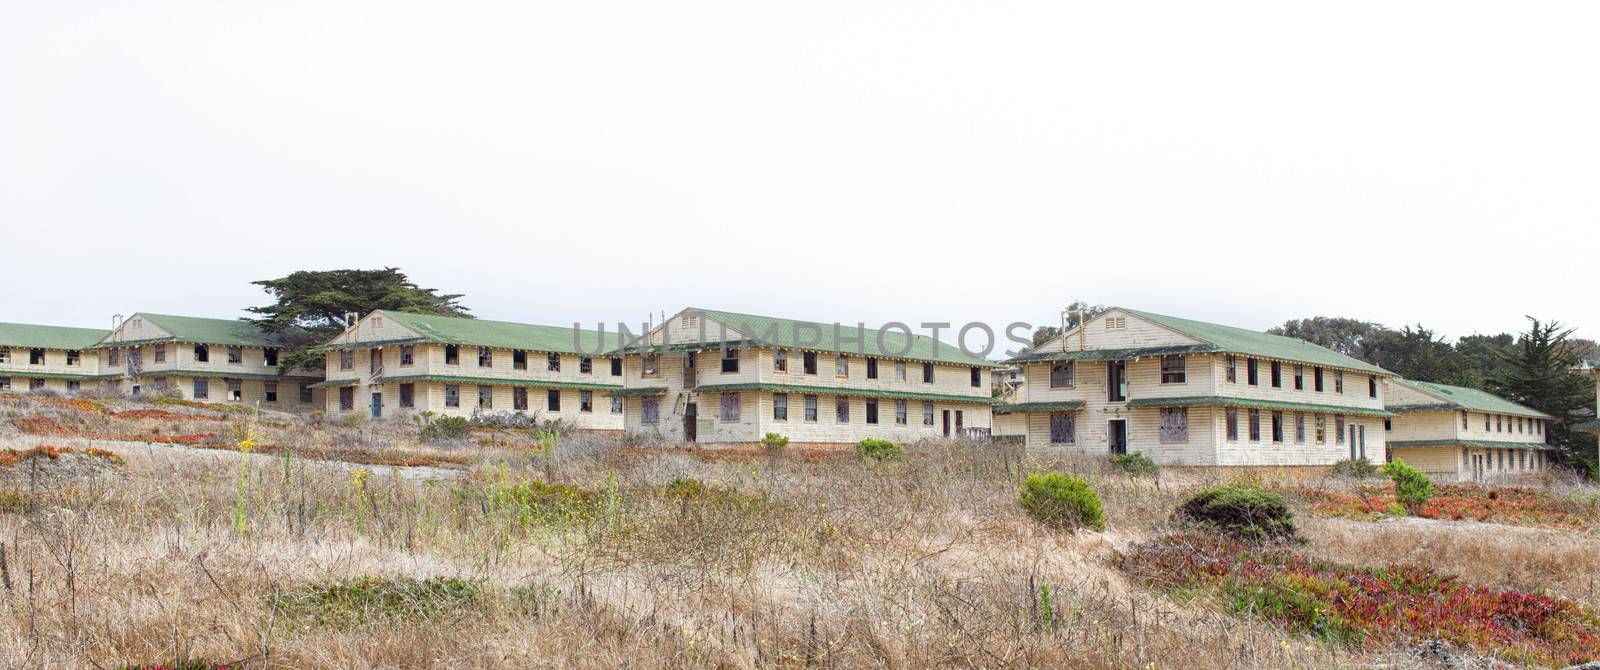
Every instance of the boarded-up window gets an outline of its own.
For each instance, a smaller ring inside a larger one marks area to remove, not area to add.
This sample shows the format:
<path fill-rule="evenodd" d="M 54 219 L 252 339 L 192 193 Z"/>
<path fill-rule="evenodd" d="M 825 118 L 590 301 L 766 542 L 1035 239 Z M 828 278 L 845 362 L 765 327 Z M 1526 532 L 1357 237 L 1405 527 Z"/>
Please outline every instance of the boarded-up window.
<path fill-rule="evenodd" d="M 740 419 L 740 398 L 739 394 L 733 393 L 725 393 L 720 395 L 719 399 L 720 403 L 720 419 L 724 422 L 738 422 Z"/>
<path fill-rule="evenodd" d="M 339 364 L 340 370 L 353 370 L 353 351 L 346 349 L 339 352 Z"/>
<path fill-rule="evenodd" d="M 592 413 L 593 407 L 593 392 L 585 390 L 586 391 L 580 391 L 580 413 Z"/>
<path fill-rule="evenodd" d="M 1186 443 L 1188 439 L 1188 413 L 1187 408 L 1162 408 L 1160 414 L 1160 440 L 1164 443 Z"/>
<path fill-rule="evenodd" d="M 492 409 L 493 405 L 493 390 L 492 386 L 486 385 L 478 385 L 478 393 L 477 406 L 482 409 Z"/>
<path fill-rule="evenodd" d="M 659 398 L 655 397 L 641 397 L 641 423 L 647 425 L 655 425 L 659 423 Z"/>
<path fill-rule="evenodd" d="M 1295 415 L 1295 442 L 1302 445 L 1306 440 L 1306 425 L 1304 413 L 1297 412 Z"/>
<path fill-rule="evenodd" d="M 1075 442 L 1075 417 L 1073 413 L 1067 412 L 1054 412 L 1049 415 L 1050 439 L 1051 444 L 1071 444 Z"/>
<path fill-rule="evenodd" d="M 526 411 L 528 408 L 528 389 L 524 387 L 515 387 L 513 390 L 513 411 Z"/>
<path fill-rule="evenodd" d="M 1238 430 L 1238 418 L 1237 409 L 1231 408 L 1225 409 L 1225 421 L 1226 439 L 1229 441 L 1237 441 L 1239 433 Z"/>
<path fill-rule="evenodd" d="M 804 396 L 803 405 L 803 419 L 808 422 L 814 422 L 818 420 L 818 400 L 817 396 L 809 396 Z"/>
<path fill-rule="evenodd" d="M 1075 386 L 1075 364 L 1071 360 L 1052 363 L 1050 374 L 1050 384 L 1051 388 L 1071 388 Z"/>
<path fill-rule="evenodd" d="M 1249 441 L 1258 443 L 1261 439 L 1261 432 L 1260 411 L 1256 409 L 1250 409 L 1248 412 L 1248 419 Z"/>
<path fill-rule="evenodd" d="M 231 364 L 242 364 L 242 347 L 238 346 L 229 346 L 227 349 L 227 362 Z"/>
<path fill-rule="evenodd" d="M 1322 413 L 1315 415 L 1315 439 L 1318 444 L 1326 444 L 1326 418 Z"/>
<path fill-rule="evenodd" d="M 871 424 L 878 424 L 878 401 L 875 399 L 868 399 L 865 401 L 866 413 L 866 423 Z"/>
<path fill-rule="evenodd" d="M 773 370 L 776 372 L 787 372 L 787 367 L 788 355 L 786 350 L 780 348 L 774 350 L 773 354 L 774 358 Z"/>
<path fill-rule="evenodd" d="M 445 406 L 449 408 L 455 408 L 460 406 L 460 386 L 455 384 L 446 384 L 444 388 L 445 394 Z"/>
<path fill-rule="evenodd" d="M 896 425 L 908 425 L 908 402 L 905 400 L 897 400 L 895 409 L 896 413 Z"/>
<path fill-rule="evenodd" d="M 788 398 L 787 394 L 778 393 L 773 395 L 773 419 L 777 421 L 786 421 L 788 417 L 787 404 Z"/>
<path fill-rule="evenodd" d="M 838 397 L 836 400 L 836 423 L 849 423 L 850 419 L 850 402 L 848 397 Z"/>
<path fill-rule="evenodd" d="M 561 394 L 559 389 L 549 389 L 547 392 L 547 411 L 553 412 L 557 412 L 561 411 Z"/>
<path fill-rule="evenodd" d="M 1186 383 L 1186 358 L 1181 355 L 1166 355 L 1161 358 L 1161 384 L 1179 384 Z"/>
<path fill-rule="evenodd" d="M 935 419 L 935 414 L 933 402 L 923 402 L 923 425 L 930 426 L 934 425 Z"/>
<path fill-rule="evenodd" d="M 410 383 L 403 383 L 399 385 L 399 407 L 404 408 L 410 408 L 414 407 L 415 401 L 415 391 L 414 384 Z"/>

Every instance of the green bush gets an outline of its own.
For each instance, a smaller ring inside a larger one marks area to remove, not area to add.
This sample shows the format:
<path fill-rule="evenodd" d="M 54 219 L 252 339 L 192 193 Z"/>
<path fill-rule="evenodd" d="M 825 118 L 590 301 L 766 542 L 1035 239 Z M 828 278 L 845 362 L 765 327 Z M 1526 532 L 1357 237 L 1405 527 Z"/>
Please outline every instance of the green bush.
<path fill-rule="evenodd" d="M 1110 456 L 1110 462 L 1113 466 L 1130 474 L 1138 476 L 1153 475 L 1159 471 L 1158 466 L 1144 454 L 1139 452 L 1124 454 L 1117 454 Z"/>
<path fill-rule="evenodd" d="M 785 450 L 789 442 L 789 438 L 783 434 L 769 432 L 765 434 L 761 441 L 769 452 L 780 452 Z"/>
<path fill-rule="evenodd" d="M 1028 476 L 1019 492 L 1019 505 L 1030 517 L 1047 526 L 1068 530 L 1086 527 L 1102 532 L 1105 527 L 1101 501 L 1095 492 L 1081 479 L 1060 473 L 1051 472 Z"/>
<path fill-rule="evenodd" d="M 424 441 L 434 441 L 451 440 L 465 438 L 469 431 L 469 421 L 465 417 L 449 416 L 442 416 L 434 419 L 422 428 L 420 436 Z"/>
<path fill-rule="evenodd" d="M 904 454 L 903 449 L 900 445 L 888 440 L 875 438 L 867 438 L 858 443 L 856 450 L 859 455 L 876 460 L 884 460 L 898 458 Z"/>
<path fill-rule="evenodd" d="M 1278 494 L 1258 489 L 1226 485 L 1218 485 L 1203 489 L 1192 496 L 1181 505 L 1178 511 L 1179 518 L 1200 527 L 1252 541 L 1284 540 L 1298 537 L 1292 514 L 1285 499 Z"/>
<path fill-rule="evenodd" d="M 1395 483 L 1395 494 L 1397 502 L 1404 507 L 1409 514 L 1415 515 L 1419 514 L 1423 505 L 1432 496 L 1432 482 L 1426 475 L 1399 460 L 1394 460 L 1384 465 L 1383 472 Z"/>
<path fill-rule="evenodd" d="M 671 481 L 663 490 L 665 496 L 675 498 L 700 498 L 710 494 L 710 489 L 703 482 L 690 478 L 679 477 Z"/>
<path fill-rule="evenodd" d="M 360 576 L 333 581 L 302 584 L 288 592 L 268 596 L 269 603 L 281 614 L 295 621 L 322 626 L 339 627 L 448 619 L 457 619 L 475 607 L 483 596 L 483 585 L 479 582 L 450 577 L 426 578 Z"/>
<path fill-rule="evenodd" d="M 1330 473 L 1335 476 L 1356 479 L 1366 479 L 1379 477 L 1379 468 L 1365 457 L 1353 460 L 1346 459 L 1336 462 L 1332 467 Z"/>

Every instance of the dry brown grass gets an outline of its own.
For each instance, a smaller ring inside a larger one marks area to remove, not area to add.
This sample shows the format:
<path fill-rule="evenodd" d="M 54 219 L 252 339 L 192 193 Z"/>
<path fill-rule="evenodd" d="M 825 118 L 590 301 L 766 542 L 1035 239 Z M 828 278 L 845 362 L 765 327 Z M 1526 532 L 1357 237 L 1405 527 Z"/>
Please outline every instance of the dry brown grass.
<path fill-rule="evenodd" d="M 705 459 L 674 451 L 633 450 L 613 438 L 569 437 L 550 460 L 519 446 L 420 445 L 411 425 L 332 426 L 273 416 L 257 430 L 330 437 L 344 430 L 365 430 L 372 448 L 469 455 L 474 466 L 463 478 L 420 481 L 387 475 L 386 468 L 334 467 L 301 459 L 202 457 L 171 450 L 125 448 L 126 473 L 77 482 L 71 503 L 0 514 L 7 583 L 0 597 L 0 667 L 76 668 L 197 658 L 244 667 L 885 667 L 1282 668 L 1365 667 L 1379 659 L 1285 637 L 1270 626 L 1170 602 L 1133 587 L 1113 566 L 1119 549 L 1157 533 L 1185 492 L 1232 474 L 1173 471 L 1155 479 L 1121 476 L 1098 462 L 1042 463 L 1014 450 L 952 442 L 911 445 L 904 461 L 871 465 L 855 459 Z M 456 577 L 474 585 L 480 595 L 444 616 L 421 616 L 410 602 L 355 615 L 356 624 L 322 625 L 274 605 L 313 586 L 364 575 L 386 579 Z M 1017 484 L 1027 471 L 1057 467 L 1087 478 L 1104 499 L 1108 532 L 1063 534 L 1033 525 L 1015 506 Z M 1353 562 L 1363 550 L 1361 535 L 1319 520 L 1310 529 L 1316 549 Z M 701 493 L 665 496 L 663 489 L 679 478 L 705 483 Z M 65 426 L 119 420 L 109 411 L 63 422 Z M 0 445 L 26 449 L 36 437 L 0 435 Z M 1587 544 L 1539 560 L 1564 561 Z M 1421 537 L 1379 534 L 1395 545 Z"/>

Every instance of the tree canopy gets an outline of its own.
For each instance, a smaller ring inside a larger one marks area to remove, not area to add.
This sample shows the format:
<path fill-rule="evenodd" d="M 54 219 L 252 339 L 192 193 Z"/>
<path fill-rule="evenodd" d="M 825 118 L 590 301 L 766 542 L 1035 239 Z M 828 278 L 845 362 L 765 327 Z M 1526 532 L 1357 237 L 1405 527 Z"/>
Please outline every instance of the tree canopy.
<path fill-rule="evenodd" d="M 270 332 L 283 332 L 302 329 L 324 340 L 337 334 L 350 325 L 347 314 L 363 315 L 378 309 L 472 318 L 467 309 L 458 303 L 463 294 L 441 294 L 435 289 L 419 287 L 397 268 L 389 267 L 375 270 L 344 269 L 320 271 L 298 271 L 283 277 L 252 282 L 274 297 L 274 304 L 246 308 L 249 312 L 260 316 L 249 321 Z"/>
<path fill-rule="evenodd" d="M 1095 317 L 1109 309 L 1106 305 L 1094 305 L 1082 300 L 1075 300 L 1069 304 L 1066 310 L 1066 329 L 1077 328 L 1081 320 L 1087 320 Z M 1033 343 L 1036 347 L 1061 334 L 1062 330 L 1059 326 L 1046 325 L 1037 327 L 1033 335 Z"/>

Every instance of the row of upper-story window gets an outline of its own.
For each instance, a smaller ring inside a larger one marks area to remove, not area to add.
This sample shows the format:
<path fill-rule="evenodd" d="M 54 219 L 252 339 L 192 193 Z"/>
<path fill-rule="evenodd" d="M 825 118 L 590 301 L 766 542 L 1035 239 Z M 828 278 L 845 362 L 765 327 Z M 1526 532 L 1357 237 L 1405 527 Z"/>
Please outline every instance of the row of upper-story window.
<path fill-rule="evenodd" d="M 46 379 L 42 378 L 30 378 L 28 381 L 28 390 L 31 391 L 46 389 Z M 0 392 L 12 391 L 13 386 L 11 377 L 0 377 Z M 66 389 L 69 391 L 81 390 L 81 382 L 78 380 L 66 380 Z"/>
<path fill-rule="evenodd" d="M 1163 355 L 1160 360 L 1160 383 L 1164 385 L 1187 384 L 1187 356 L 1181 355 Z M 1050 388 L 1075 388 L 1076 365 L 1074 361 L 1058 361 L 1051 365 Z M 1109 381 L 1113 387 L 1113 395 L 1126 396 L 1126 361 L 1109 361 Z M 1268 361 L 1270 386 L 1274 388 L 1284 388 L 1284 364 L 1279 361 Z M 1260 359 L 1245 358 L 1246 385 L 1260 386 Z M 1238 383 L 1238 356 L 1226 355 L 1224 363 L 1224 378 L 1227 383 Z M 1292 367 L 1294 391 L 1305 391 L 1307 366 L 1295 363 Z M 1323 393 L 1325 388 L 1325 369 L 1313 365 L 1310 369 L 1313 392 Z M 1333 370 L 1333 393 L 1345 394 L 1345 376 L 1343 370 Z M 1376 376 L 1368 376 L 1368 397 L 1378 398 L 1378 381 Z"/>
<path fill-rule="evenodd" d="M 411 345 L 399 345 L 398 366 L 408 367 L 415 365 L 415 347 Z M 477 366 L 481 368 L 492 368 L 494 364 L 494 349 L 490 347 L 478 347 L 477 358 Z M 452 366 L 460 365 L 460 347 L 456 345 L 444 345 L 444 364 Z M 517 370 L 528 370 L 528 350 L 512 350 L 512 369 Z M 346 371 L 354 369 L 355 354 L 353 350 L 346 349 L 339 352 L 339 369 Z M 550 353 L 546 357 L 546 371 L 559 372 L 562 367 L 562 354 Z M 382 349 L 374 348 L 370 350 L 370 367 L 374 372 L 383 368 Z M 581 356 L 579 360 L 579 374 L 593 374 L 593 357 Z M 610 358 L 609 363 L 611 376 L 623 376 L 622 360 L 618 358 Z"/>
<path fill-rule="evenodd" d="M 397 403 L 400 408 L 415 408 L 415 384 L 402 382 L 398 387 Z M 444 407 L 458 409 L 461 405 L 461 384 L 444 384 Z M 477 385 L 477 409 L 494 409 L 494 387 L 490 385 Z M 525 411 L 529 409 L 528 388 L 514 387 L 512 391 L 512 411 Z M 562 395 L 560 389 L 546 389 L 546 411 L 553 412 L 562 412 Z M 339 390 L 339 405 L 342 412 L 355 409 L 355 388 L 344 387 Z M 593 413 L 594 391 L 580 390 L 578 413 Z M 621 397 L 612 397 L 610 405 L 611 414 L 623 413 L 623 402 Z"/>
<path fill-rule="evenodd" d="M 741 393 L 721 393 L 719 397 L 719 420 L 724 423 L 741 421 Z M 659 424 L 660 397 L 641 397 L 641 423 L 647 425 Z M 789 421 L 789 393 L 773 393 L 772 398 L 772 420 L 778 422 Z M 848 396 L 835 396 L 835 424 L 848 424 L 852 422 L 852 402 Z M 802 421 L 809 423 L 817 422 L 819 414 L 819 395 L 803 395 L 802 400 Z M 880 400 L 868 397 L 864 402 L 864 422 L 869 425 L 878 425 L 880 421 Z M 894 420 L 896 425 L 909 425 L 909 401 L 901 399 L 894 401 Z M 935 408 L 933 402 L 923 401 L 922 406 L 922 425 L 935 426 Z M 953 410 L 954 425 L 957 431 L 964 429 L 964 410 Z"/>
<path fill-rule="evenodd" d="M 124 355 L 123 349 L 107 349 L 106 361 L 108 366 L 121 366 L 125 357 L 131 363 L 137 365 L 142 363 L 142 348 L 129 348 Z M 226 345 L 225 350 L 227 364 L 240 365 L 244 363 L 244 346 Z M 193 344 L 193 361 L 207 364 L 210 360 L 212 346 L 205 344 Z M 279 352 L 278 348 L 266 347 L 263 351 L 263 366 L 269 367 L 278 366 Z M 166 363 L 168 356 L 168 344 L 158 344 L 153 347 L 152 356 L 154 364 Z"/>
<path fill-rule="evenodd" d="M 29 348 L 28 353 L 28 365 L 44 365 L 46 361 L 46 348 Z M 78 366 L 81 362 L 81 352 L 77 350 L 66 350 L 66 366 Z M 13 362 L 13 355 L 10 347 L 0 347 L 0 364 L 8 364 Z"/>
<path fill-rule="evenodd" d="M 191 383 L 191 398 L 197 400 L 209 400 L 211 393 L 211 381 L 206 379 L 193 379 Z M 223 399 L 229 401 L 242 401 L 242 380 L 234 379 L 224 379 L 224 391 Z M 263 401 L 271 403 L 279 402 L 279 382 L 267 380 L 263 382 Z M 298 383 L 298 402 L 309 403 L 313 401 L 313 389 L 310 383 Z M 168 380 L 163 377 L 153 378 L 153 387 L 159 391 L 164 390 L 168 387 Z M 133 391 L 134 395 L 139 395 L 139 388 L 135 387 Z"/>
<path fill-rule="evenodd" d="M 721 350 L 719 365 L 721 373 L 731 374 L 740 372 L 740 348 L 726 348 Z M 805 375 L 819 375 L 818 351 L 801 351 L 801 373 Z M 660 377 L 661 363 L 660 354 L 645 354 L 643 360 L 642 377 L 651 378 Z M 847 380 L 850 376 L 851 356 L 837 352 L 834 356 L 835 378 Z M 772 372 L 786 375 L 789 371 L 789 350 L 774 348 Z M 865 378 L 870 379 L 880 379 L 880 359 L 873 357 L 863 357 L 865 362 Z M 908 382 L 908 367 L 906 361 L 897 360 L 893 362 L 892 380 Z M 935 384 L 936 366 L 933 362 L 921 362 L 921 379 L 924 384 Z M 973 366 L 969 368 L 970 386 L 983 387 L 983 368 Z M 698 356 L 686 357 L 686 366 L 696 366 Z"/>
<path fill-rule="evenodd" d="M 1543 452 L 1535 451 L 1531 453 L 1526 449 L 1490 449 L 1478 454 L 1472 454 L 1470 449 L 1464 447 L 1461 451 L 1461 466 L 1474 474 L 1490 471 L 1541 470 L 1547 466 L 1546 457 Z"/>
<path fill-rule="evenodd" d="M 1546 434 L 1546 420 L 1527 417 L 1483 413 L 1482 417 L 1484 421 L 1484 432 L 1530 434 L 1542 436 Z M 1461 430 L 1470 430 L 1470 413 L 1466 410 L 1460 410 L 1459 414 Z"/>
<path fill-rule="evenodd" d="M 1187 443 L 1189 436 L 1189 414 L 1187 408 L 1160 408 L 1159 439 L 1162 444 Z M 1076 442 L 1076 412 L 1053 412 L 1049 418 L 1049 439 L 1052 444 L 1072 444 Z M 1269 415 L 1271 443 L 1285 443 L 1290 415 L 1283 411 L 1271 411 Z M 1262 410 L 1246 409 L 1247 436 L 1250 442 L 1263 442 Z M 1227 407 L 1224 411 L 1225 436 L 1227 441 L 1236 442 L 1240 439 L 1239 409 Z M 1292 415 L 1294 443 L 1305 444 L 1308 437 L 1306 412 L 1296 412 Z M 1327 416 L 1321 413 L 1311 414 L 1314 424 L 1314 440 L 1316 444 L 1327 444 Z M 1365 425 L 1350 425 L 1351 446 L 1359 448 L 1359 453 L 1364 455 L 1366 430 Z M 1344 415 L 1334 415 L 1333 428 L 1335 444 L 1346 444 Z M 1119 418 L 1113 421 L 1126 421 Z"/>

